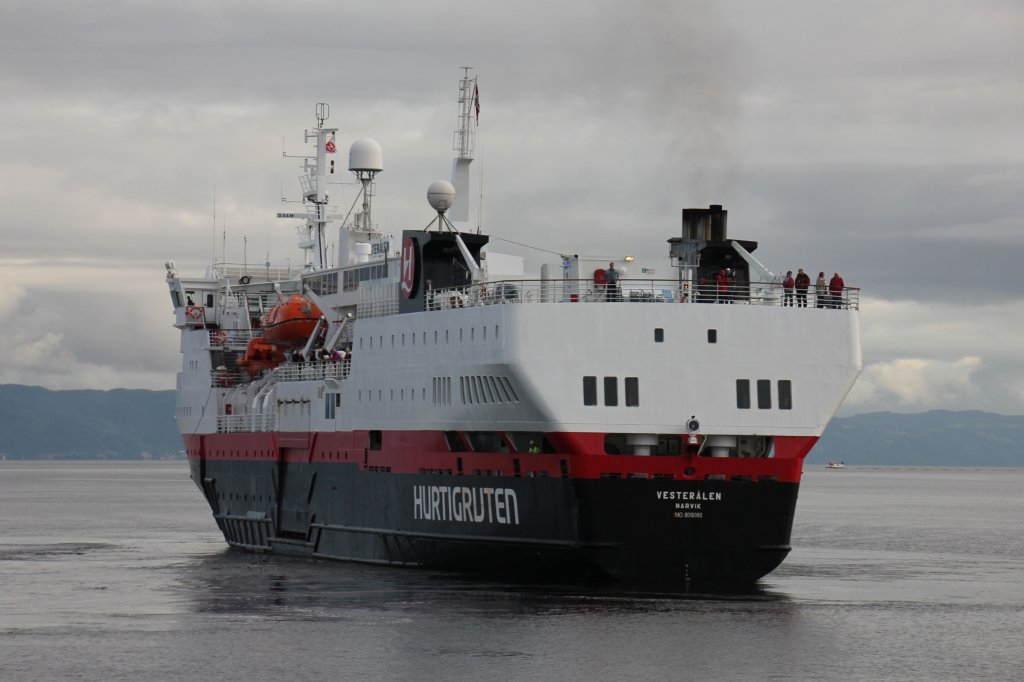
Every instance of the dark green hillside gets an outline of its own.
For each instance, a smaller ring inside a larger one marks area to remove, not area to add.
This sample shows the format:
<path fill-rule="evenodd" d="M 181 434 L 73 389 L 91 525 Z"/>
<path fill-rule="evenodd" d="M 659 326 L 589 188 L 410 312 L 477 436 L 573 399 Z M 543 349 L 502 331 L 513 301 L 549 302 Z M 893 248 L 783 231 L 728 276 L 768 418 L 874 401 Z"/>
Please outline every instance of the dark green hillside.
<path fill-rule="evenodd" d="M 817 447 L 813 450 L 807 461 L 814 464 L 840 459 L 848 464 L 946 466 L 1001 466 L 1024 467 L 1024 416 L 1009 416 L 977 411 L 956 411 L 936 410 L 918 414 L 870 413 L 835 419 L 830 423 Z"/>
<path fill-rule="evenodd" d="M 128 459 L 176 456 L 184 449 L 174 421 L 175 391 L 157 391 L 118 389 L 108 391 L 86 390 L 52 391 L 39 387 L 0 384 L 0 453 L 11 459 L 100 459 Z"/>

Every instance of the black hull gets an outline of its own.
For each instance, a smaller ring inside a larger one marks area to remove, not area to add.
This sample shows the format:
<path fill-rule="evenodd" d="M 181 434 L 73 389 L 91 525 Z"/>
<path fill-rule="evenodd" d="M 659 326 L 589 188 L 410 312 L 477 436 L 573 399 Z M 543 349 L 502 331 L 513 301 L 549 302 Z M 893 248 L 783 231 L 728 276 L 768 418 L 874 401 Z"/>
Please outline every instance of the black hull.
<path fill-rule="evenodd" d="M 192 474 L 208 501 L 228 544 L 251 551 L 496 575 L 511 579 L 583 583 L 609 581 L 648 586 L 720 583 L 751 584 L 777 567 L 787 555 L 799 484 L 764 480 L 581 479 L 548 477 L 462 476 L 365 471 L 353 463 L 288 463 L 212 460 L 191 460 Z"/>

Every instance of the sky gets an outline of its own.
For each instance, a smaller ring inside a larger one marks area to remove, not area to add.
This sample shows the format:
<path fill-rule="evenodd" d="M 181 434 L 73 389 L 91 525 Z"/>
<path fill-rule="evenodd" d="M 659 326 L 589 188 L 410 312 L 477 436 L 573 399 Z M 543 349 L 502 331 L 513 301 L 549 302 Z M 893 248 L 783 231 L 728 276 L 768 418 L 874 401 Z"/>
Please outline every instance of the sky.
<path fill-rule="evenodd" d="M 862 287 L 863 372 L 842 413 L 966 408 L 1024 415 L 1024 40 L 1024 5 L 1015 0 L 776 0 L 663 1 L 563 3 L 403 2 L 144 0 L 5 0 L 0 12 L 0 381 L 52 388 L 173 388 L 180 358 L 163 263 L 173 259 L 182 274 L 201 274 L 213 255 L 237 262 L 299 263 L 293 223 L 274 218 L 298 196 L 298 163 L 281 155 L 305 153 L 302 130 L 313 126 L 314 103 L 327 102 L 342 153 L 355 138 L 373 136 L 383 147 L 385 168 L 376 183 L 375 220 L 386 234 L 425 226 L 434 216 L 424 197 L 429 182 L 449 176 L 462 65 L 479 77 L 481 115 L 475 167 L 484 186 L 479 218 L 486 233 L 536 248 L 495 241 L 494 249 L 524 257 L 529 270 L 551 260 L 543 250 L 604 258 L 634 255 L 669 277 L 666 239 L 680 234 L 680 209 L 718 203 L 728 208 L 730 237 L 758 241 L 757 257 L 774 271 L 841 272 L 848 285 Z M 338 185 L 339 204 L 351 203 L 355 187 Z M 793 338 L 793 353 L 812 339 Z"/>

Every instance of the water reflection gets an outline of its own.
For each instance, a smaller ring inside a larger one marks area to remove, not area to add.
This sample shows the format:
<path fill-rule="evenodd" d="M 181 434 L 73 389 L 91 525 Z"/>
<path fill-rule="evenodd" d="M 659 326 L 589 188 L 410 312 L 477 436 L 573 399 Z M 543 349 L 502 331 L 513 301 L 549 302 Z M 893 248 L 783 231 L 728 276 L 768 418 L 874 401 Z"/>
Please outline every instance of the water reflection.
<path fill-rule="evenodd" d="M 702 588 L 692 591 L 645 589 L 615 585 L 545 585 L 497 581 L 492 579 L 430 571 L 332 561 L 254 555 L 228 549 L 220 553 L 204 556 L 180 565 L 179 587 L 195 612 L 252 615 L 274 618 L 333 619 L 361 609 L 420 610 L 441 609 L 480 614 L 509 615 L 567 613 L 622 613 L 673 610 L 689 605 L 694 608 L 713 603 L 783 604 L 791 600 L 787 593 L 762 586 Z"/>

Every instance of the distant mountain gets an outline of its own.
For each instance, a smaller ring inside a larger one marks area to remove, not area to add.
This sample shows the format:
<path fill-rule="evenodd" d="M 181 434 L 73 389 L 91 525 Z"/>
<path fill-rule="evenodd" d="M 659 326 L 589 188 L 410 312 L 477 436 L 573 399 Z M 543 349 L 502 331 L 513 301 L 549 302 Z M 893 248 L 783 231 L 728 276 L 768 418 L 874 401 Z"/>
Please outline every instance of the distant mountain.
<path fill-rule="evenodd" d="M 52 391 L 44 388 L 9 384 L 0 386 L 0 454 L 10 459 L 132 459 L 182 456 L 183 445 L 175 423 L 175 392 L 120 389 L 107 391 L 91 390 Z"/>
<path fill-rule="evenodd" d="M 813 463 L 841 460 L 848 464 L 946 466 L 1001 466 L 1024 467 L 1024 416 L 1008 416 L 978 411 L 959 411 L 936 410 L 917 414 L 869 413 L 834 419 L 806 461 Z"/>
<path fill-rule="evenodd" d="M 133 389 L 52 391 L 39 387 L 0 384 L 0 453 L 10 459 L 125 459 L 182 457 L 183 445 L 174 420 L 175 391 L 150 391 Z M 1024 416 L 1006 416 L 976 411 L 955 412 L 938 410 L 919 414 L 871 413 L 833 419 L 807 461 L 812 464 L 838 460 L 855 465 L 992 466 L 1024 467 Z"/>

